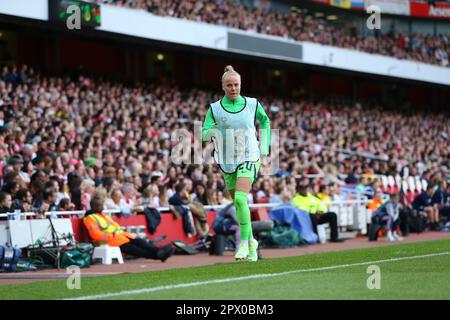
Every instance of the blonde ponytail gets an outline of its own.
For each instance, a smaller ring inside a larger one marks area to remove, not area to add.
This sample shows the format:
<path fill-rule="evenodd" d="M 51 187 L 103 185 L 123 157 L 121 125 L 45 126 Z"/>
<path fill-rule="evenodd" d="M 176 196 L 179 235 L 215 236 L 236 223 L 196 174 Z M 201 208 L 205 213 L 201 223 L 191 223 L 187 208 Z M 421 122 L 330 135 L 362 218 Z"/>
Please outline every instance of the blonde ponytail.
<path fill-rule="evenodd" d="M 222 82 L 223 84 L 226 79 L 227 78 L 231 76 L 238 76 L 239 78 L 241 77 L 239 73 L 237 73 L 231 65 L 227 65 L 224 70 L 224 73 L 222 77 Z"/>

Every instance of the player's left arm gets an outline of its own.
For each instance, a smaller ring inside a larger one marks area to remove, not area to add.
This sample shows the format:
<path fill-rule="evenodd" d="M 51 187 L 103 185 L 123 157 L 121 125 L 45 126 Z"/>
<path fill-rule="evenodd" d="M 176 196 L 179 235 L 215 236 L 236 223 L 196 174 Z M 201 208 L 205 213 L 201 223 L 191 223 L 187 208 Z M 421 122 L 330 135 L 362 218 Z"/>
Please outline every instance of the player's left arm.
<path fill-rule="evenodd" d="M 259 122 L 261 131 L 261 156 L 265 156 L 269 155 L 271 136 L 270 135 L 271 131 L 270 126 L 270 120 L 260 102 L 258 102 L 256 114 L 256 118 Z"/>

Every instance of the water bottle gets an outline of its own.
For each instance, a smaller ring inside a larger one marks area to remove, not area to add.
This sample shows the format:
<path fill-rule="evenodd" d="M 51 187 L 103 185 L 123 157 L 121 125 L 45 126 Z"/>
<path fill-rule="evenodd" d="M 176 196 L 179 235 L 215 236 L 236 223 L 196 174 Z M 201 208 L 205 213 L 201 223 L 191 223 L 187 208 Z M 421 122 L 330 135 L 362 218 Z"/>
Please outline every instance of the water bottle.
<path fill-rule="evenodd" d="M 17 209 L 13 211 L 15 212 L 14 213 L 13 220 L 18 220 L 20 219 L 21 211 L 22 210 Z"/>
<path fill-rule="evenodd" d="M 17 269 L 21 271 L 34 271 L 38 270 L 36 266 L 31 263 L 31 262 L 24 261 L 22 262 L 18 262 L 17 265 Z"/>

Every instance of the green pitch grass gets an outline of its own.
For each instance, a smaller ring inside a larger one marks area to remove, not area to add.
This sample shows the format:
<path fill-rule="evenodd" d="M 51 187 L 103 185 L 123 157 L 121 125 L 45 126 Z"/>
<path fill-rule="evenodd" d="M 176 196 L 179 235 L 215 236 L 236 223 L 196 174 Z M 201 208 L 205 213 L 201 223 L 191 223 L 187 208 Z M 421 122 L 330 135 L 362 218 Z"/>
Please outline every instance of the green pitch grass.
<path fill-rule="evenodd" d="M 234 262 L 203 267 L 186 268 L 131 274 L 81 279 L 81 290 L 67 290 L 66 280 L 41 282 L 4 286 L 0 286 L 0 299 L 62 299 L 102 295 L 95 298 L 108 299 L 222 299 L 236 300 L 257 299 L 450 299 L 450 240 L 444 240 L 333 252 L 294 257 L 261 260 L 256 263 Z M 380 289 L 367 289 L 368 278 L 374 275 L 367 271 L 370 265 L 378 265 L 380 272 Z M 238 280 L 233 278 L 254 276 Z M 142 290 L 138 292 L 127 292 L 131 290 Z M 215 280 L 222 283 L 210 283 Z M 103 294 L 114 294 L 107 297 Z"/>

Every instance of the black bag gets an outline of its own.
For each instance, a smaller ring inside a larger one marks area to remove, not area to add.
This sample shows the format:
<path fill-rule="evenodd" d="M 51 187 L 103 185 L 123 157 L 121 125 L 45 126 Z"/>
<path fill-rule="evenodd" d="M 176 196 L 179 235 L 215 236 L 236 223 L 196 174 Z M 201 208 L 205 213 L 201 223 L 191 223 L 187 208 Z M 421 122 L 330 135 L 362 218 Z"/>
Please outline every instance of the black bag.
<path fill-rule="evenodd" d="M 223 256 L 223 254 L 225 250 L 225 245 L 227 236 L 220 234 L 216 234 L 212 237 L 211 242 L 211 244 L 209 248 L 209 253 L 210 255 Z"/>
<path fill-rule="evenodd" d="M 161 217 L 160 213 L 157 209 L 153 208 L 146 207 L 145 209 L 144 207 L 144 214 L 146 218 L 148 232 L 151 234 L 155 233 L 157 228 L 161 222 Z"/>
<path fill-rule="evenodd" d="M 370 225 L 369 230 L 369 241 L 377 241 L 378 237 L 378 234 L 382 227 L 383 226 L 377 223 L 373 223 L 373 221 Z"/>
<path fill-rule="evenodd" d="M 17 264 L 22 254 L 22 252 L 20 248 L 13 247 L 0 245 L 0 270 L 3 270 L 9 272 L 16 272 L 17 270 Z"/>
<path fill-rule="evenodd" d="M 412 214 L 412 210 L 405 208 L 407 209 L 404 209 L 400 210 L 399 216 L 400 220 L 400 224 L 399 226 L 403 236 L 408 236 L 410 233 L 410 222 Z"/>
<path fill-rule="evenodd" d="M 410 210 L 409 223 L 409 231 L 412 232 L 420 233 L 424 231 L 426 226 L 426 218 L 421 216 L 419 212 L 415 210 Z"/>
<path fill-rule="evenodd" d="M 51 267 L 56 267 L 58 264 L 58 256 L 62 254 L 62 250 L 61 248 L 53 247 L 44 247 L 42 248 L 33 248 L 29 250 L 29 254 L 30 258 L 34 261 L 39 261 L 40 264 L 43 265 Z"/>

